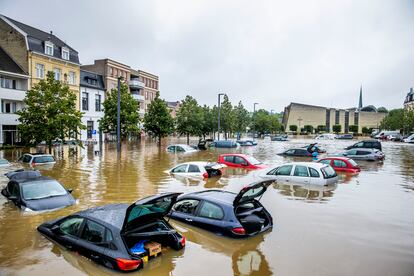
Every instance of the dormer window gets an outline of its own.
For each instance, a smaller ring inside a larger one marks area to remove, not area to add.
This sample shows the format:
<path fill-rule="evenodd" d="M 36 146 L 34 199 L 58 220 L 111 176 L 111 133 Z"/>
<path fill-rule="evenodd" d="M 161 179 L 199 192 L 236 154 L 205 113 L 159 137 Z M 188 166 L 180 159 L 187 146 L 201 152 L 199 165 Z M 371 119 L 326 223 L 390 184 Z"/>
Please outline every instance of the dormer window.
<path fill-rule="evenodd" d="M 48 55 L 53 56 L 54 46 L 52 42 L 48 41 L 46 41 L 45 44 L 45 54 Z"/>
<path fill-rule="evenodd" d="M 67 60 L 69 60 L 69 49 L 64 47 L 63 49 L 62 47 L 62 59 Z"/>

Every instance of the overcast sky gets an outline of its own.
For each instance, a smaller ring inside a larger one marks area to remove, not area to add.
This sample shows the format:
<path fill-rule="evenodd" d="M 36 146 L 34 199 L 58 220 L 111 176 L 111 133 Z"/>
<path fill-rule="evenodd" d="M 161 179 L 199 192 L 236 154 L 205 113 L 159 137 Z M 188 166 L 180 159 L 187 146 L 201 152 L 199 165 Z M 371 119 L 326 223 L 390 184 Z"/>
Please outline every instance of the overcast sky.
<path fill-rule="evenodd" d="M 188 94 L 193 96 L 202 104 L 216 104 L 218 92 L 225 92 L 235 105 L 240 99 L 250 111 L 254 102 L 259 103 L 259 108 L 280 111 L 291 102 L 296 102 L 342 108 L 352 107 L 358 105 L 359 87 L 363 85 L 363 103 L 390 108 L 401 107 L 405 96 L 410 87 L 414 86 L 414 0 L 365 0 L 275 1 L 175 0 L 143 1 L 139 0 L 93 1 L 78 0 L 64 1 L 0 0 L 0 13 L 27 24 L 55 34 L 79 52 L 81 64 L 93 63 L 94 59 L 111 58 L 136 68 L 146 70 L 159 76 L 161 96 L 170 101 L 181 100 Z"/>

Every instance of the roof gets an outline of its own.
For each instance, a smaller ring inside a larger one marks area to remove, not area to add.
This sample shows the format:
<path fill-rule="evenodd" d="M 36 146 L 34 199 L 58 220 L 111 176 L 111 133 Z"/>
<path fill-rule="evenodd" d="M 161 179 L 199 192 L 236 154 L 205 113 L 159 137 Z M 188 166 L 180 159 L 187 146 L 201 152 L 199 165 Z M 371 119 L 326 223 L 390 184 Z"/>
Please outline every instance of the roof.
<path fill-rule="evenodd" d="M 15 178 L 11 179 L 21 184 L 28 184 L 32 182 L 45 181 L 54 181 L 58 182 L 58 181 L 52 178 L 45 176 L 41 176 L 37 177 L 27 178 L 18 179 L 20 178 L 14 179 Z"/>
<path fill-rule="evenodd" d="M 45 41 L 51 41 L 54 45 L 53 57 L 59 59 L 63 60 L 62 57 L 62 48 L 64 47 L 68 48 L 70 53 L 69 60 L 71 62 L 79 64 L 78 52 L 60 39 L 51 33 L 53 32 L 48 33 L 20 22 L 5 16 L 3 17 L 14 25 L 21 30 L 26 33 L 29 50 L 43 54 L 45 53 Z"/>
<path fill-rule="evenodd" d="M 232 192 L 219 190 L 207 190 L 198 192 L 191 193 L 186 195 L 199 198 L 207 199 L 213 202 L 219 202 L 221 203 L 233 205 L 233 202 L 237 194 Z"/>
<path fill-rule="evenodd" d="M 96 73 L 83 70 L 80 70 L 80 86 L 83 87 L 87 87 L 96 89 L 101 90 L 105 90 L 104 80 L 102 75 Z M 94 80 L 97 82 L 92 82 L 89 80 Z"/>
<path fill-rule="evenodd" d="M 291 163 L 286 163 L 277 165 L 272 168 L 274 168 L 287 165 L 301 165 L 314 168 L 321 168 L 327 166 L 326 164 L 313 162 L 289 162 Z"/>
<path fill-rule="evenodd" d="M 123 225 L 127 208 L 131 205 L 124 203 L 119 204 L 113 204 L 105 205 L 81 211 L 75 214 L 83 217 L 98 220 L 106 223 L 112 226 L 121 230 Z"/>
<path fill-rule="evenodd" d="M 176 107 L 180 105 L 180 102 L 178 101 L 172 102 L 168 101 L 167 104 L 169 107 Z"/>
<path fill-rule="evenodd" d="M 13 59 L 0 47 L 0 71 L 4 71 L 9 72 L 20 74 L 25 74 L 25 73 L 20 67 L 17 63 L 15 63 Z"/>
<path fill-rule="evenodd" d="M 227 154 L 220 154 L 220 156 L 234 156 L 245 157 L 249 157 L 250 155 L 245 154 L 233 153 L 229 153 Z"/>

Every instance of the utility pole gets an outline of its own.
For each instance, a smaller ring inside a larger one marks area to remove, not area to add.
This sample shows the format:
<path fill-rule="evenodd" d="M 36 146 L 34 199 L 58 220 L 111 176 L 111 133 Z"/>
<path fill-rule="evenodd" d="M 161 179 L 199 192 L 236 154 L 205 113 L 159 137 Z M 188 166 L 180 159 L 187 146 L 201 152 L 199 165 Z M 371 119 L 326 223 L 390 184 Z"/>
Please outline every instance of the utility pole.
<path fill-rule="evenodd" d="M 218 139 L 216 140 L 220 140 L 220 97 L 225 95 L 225 93 L 219 93 L 218 96 Z"/>
<path fill-rule="evenodd" d="M 117 107 L 117 152 L 120 153 L 121 149 L 121 141 L 120 118 L 120 114 L 121 104 L 120 106 L 121 100 L 121 83 L 122 77 L 118 77 L 118 82 Z"/>
<path fill-rule="evenodd" d="M 256 131 L 255 122 L 253 122 L 253 140 L 254 142 Z M 258 103 L 254 103 L 254 107 L 253 116 L 255 115 L 256 109 L 256 105 L 258 105 Z"/>

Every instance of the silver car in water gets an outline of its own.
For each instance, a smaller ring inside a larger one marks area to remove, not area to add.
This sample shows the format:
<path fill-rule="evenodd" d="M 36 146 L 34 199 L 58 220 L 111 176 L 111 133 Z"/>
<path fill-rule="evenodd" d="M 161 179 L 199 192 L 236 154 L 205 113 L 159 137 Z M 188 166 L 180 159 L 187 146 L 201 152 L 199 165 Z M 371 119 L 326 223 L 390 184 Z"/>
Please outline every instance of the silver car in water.
<path fill-rule="evenodd" d="M 355 160 L 375 161 L 379 161 L 384 159 L 385 157 L 384 153 L 377 149 L 371 148 L 353 148 L 355 149 L 350 149 L 340 154 L 340 156 L 344 156 Z"/>

